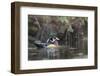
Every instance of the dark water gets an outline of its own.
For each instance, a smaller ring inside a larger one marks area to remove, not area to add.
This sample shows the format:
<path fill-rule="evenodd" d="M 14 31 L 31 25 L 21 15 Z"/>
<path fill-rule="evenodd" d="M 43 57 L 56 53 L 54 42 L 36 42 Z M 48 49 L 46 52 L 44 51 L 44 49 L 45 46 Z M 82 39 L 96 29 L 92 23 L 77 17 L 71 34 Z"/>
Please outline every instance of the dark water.
<path fill-rule="evenodd" d="M 56 48 L 52 47 L 50 48 L 40 48 L 42 49 L 30 48 L 28 50 L 28 60 L 43 60 L 56 59 L 68 59 L 81 58 L 87 58 L 87 54 L 86 54 L 83 52 L 87 50 L 81 50 L 74 48 L 60 47 L 54 47 Z"/>

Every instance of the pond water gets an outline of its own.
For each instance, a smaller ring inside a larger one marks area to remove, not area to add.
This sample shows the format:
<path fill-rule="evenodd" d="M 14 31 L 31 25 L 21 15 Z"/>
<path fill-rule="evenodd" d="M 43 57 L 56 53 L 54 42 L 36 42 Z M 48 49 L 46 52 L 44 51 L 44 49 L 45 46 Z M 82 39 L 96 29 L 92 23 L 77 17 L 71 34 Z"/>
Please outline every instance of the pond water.
<path fill-rule="evenodd" d="M 28 49 L 28 60 L 42 60 L 55 59 L 68 59 L 81 58 L 87 58 L 87 56 L 88 55 L 84 54 L 84 50 L 81 50 L 81 51 L 75 48 L 68 48 L 64 46 L 61 46 L 57 47 L 50 47 L 38 49 L 34 48 L 29 49 L 31 48 Z"/>

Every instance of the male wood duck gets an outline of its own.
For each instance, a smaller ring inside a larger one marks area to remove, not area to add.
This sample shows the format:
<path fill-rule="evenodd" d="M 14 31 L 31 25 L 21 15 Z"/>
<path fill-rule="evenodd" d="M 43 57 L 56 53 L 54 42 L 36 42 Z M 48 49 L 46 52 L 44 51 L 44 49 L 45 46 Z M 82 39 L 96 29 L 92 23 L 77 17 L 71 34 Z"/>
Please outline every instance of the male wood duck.
<path fill-rule="evenodd" d="M 49 38 L 47 41 L 48 46 L 50 46 L 51 47 L 50 45 L 52 45 L 52 47 L 57 46 L 59 45 L 58 42 L 59 38 L 55 37 L 51 37 L 53 38 Z"/>
<path fill-rule="evenodd" d="M 51 47 L 55 47 L 59 45 L 58 42 L 59 38 L 55 37 L 51 37 L 47 39 L 46 43 L 42 43 L 41 41 L 36 41 L 35 40 L 34 45 L 39 48 Z"/>

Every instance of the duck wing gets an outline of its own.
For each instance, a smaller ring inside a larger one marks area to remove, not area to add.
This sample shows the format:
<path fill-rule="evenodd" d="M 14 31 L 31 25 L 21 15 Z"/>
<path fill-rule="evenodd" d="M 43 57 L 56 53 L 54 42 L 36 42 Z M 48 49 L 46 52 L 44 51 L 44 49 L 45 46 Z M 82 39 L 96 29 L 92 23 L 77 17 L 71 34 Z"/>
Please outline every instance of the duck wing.
<path fill-rule="evenodd" d="M 45 43 L 38 43 L 34 42 L 35 46 L 39 47 L 37 48 L 42 48 L 46 47 L 47 44 Z"/>

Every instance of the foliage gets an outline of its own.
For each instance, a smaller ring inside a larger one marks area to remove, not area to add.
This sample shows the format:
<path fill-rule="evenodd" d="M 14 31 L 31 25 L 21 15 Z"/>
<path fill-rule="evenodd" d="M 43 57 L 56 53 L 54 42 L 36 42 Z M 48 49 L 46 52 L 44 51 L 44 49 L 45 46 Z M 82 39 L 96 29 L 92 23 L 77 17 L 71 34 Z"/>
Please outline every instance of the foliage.
<path fill-rule="evenodd" d="M 88 29 L 87 25 L 87 22 L 88 18 L 86 17 L 81 17 L 65 16 L 50 16 L 44 15 L 46 16 L 42 15 L 28 15 L 28 34 L 29 38 L 28 36 L 29 44 L 29 48 L 31 44 L 32 43 L 37 40 L 42 42 L 46 42 L 49 37 L 54 34 L 56 36 L 60 38 L 60 43 L 63 44 L 61 43 L 65 44 L 69 42 L 66 41 L 66 39 L 68 35 L 66 34 L 69 30 L 69 32 L 74 32 L 73 29 L 73 28 L 78 32 L 76 33 L 80 33 L 80 36 L 82 33 L 83 37 L 87 37 L 87 27 Z M 81 40 L 80 38 L 79 41 Z M 33 44 L 32 45 L 33 47 Z"/>

